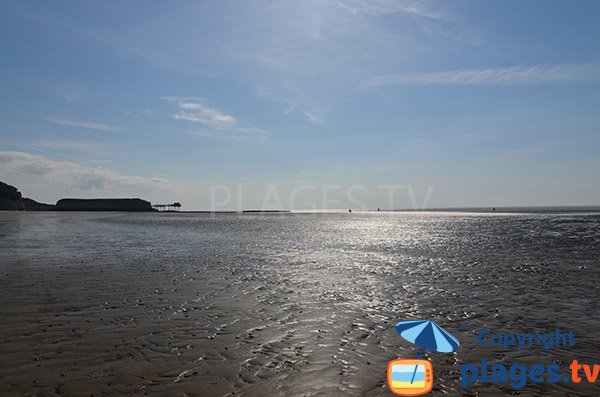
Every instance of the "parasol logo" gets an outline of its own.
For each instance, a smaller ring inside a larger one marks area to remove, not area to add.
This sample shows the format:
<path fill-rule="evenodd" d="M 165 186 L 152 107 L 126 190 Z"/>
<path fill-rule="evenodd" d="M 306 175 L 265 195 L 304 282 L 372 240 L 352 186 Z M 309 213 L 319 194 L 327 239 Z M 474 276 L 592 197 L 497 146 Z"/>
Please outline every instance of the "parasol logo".
<path fill-rule="evenodd" d="M 428 393 L 432 390 L 434 380 L 433 367 L 430 361 L 421 358 L 423 349 L 438 352 L 449 353 L 455 351 L 460 343 L 455 337 L 430 320 L 411 320 L 409 321 L 399 321 L 396 325 L 396 329 L 402 338 L 413 344 L 417 345 L 419 349 L 416 353 L 416 359 L 397 359 L 389 361 L 387 369 L 387 381 L 389 389 L 395 394 L 402 396 L 416 396 Z"/>

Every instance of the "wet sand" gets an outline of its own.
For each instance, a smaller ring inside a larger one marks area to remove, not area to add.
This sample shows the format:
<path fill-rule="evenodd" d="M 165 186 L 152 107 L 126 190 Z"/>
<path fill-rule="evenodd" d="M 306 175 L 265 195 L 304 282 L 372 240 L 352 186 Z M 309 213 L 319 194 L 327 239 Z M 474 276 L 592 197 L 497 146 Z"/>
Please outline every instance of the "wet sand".
<path fill-rule="evenodd" d="M 575 357 L 585 362 L 600 362 L 599 316 L 598 218 L 510 218 L 484 219 L 480 225 L 472 214 L 466 219 L 447 214 L 428 217 L 359 215 L 350 222 L 341 215 L 272 215 L 211 217 L 207 215 L 1 214 L 0 295 L 0 396 L 66 396 L 165 395 L 190 396 L 391 395 L 385 384 L 386 362 L 397 357 L 414 357 L 416 349 L 398 336 L 393 326 L 398 319 L 431 318 L 457 336 L 463 345 L 454 354 L 426 353 L 432 359 L 436 378 L 433 395 L 599 395 L 600 388 L 592 384 L 531 384 L 517 392 L 508 385 L 474 384 L 464 391 L 460 387 L 460 362 L 476 362 L 484 357 L 504 363 L 566 363 Z M 524 333 L 538 327 L 551 330 L 558 328 L 576 332 L 576 346 L 570 349 L 513 351 L 480 348 L 475 342 L 476 332 L 484 328 Z M 526 233 L 545 233 L 560 223 L 562 230 L 546 241 Z M 500 229 L 487 227 L 490 222 L 500 223 Z"/>

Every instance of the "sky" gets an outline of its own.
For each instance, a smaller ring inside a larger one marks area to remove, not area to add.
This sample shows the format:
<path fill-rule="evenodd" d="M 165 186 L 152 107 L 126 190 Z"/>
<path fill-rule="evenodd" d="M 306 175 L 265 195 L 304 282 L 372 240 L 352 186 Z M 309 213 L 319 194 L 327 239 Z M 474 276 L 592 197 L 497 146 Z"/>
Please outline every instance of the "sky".
<path fill-rule="evenodd" d="M 439 207 L 581 205 L 600 205 L 600 3 L 596 1 L 517 0 L 427 1 L 376 0 L 216 1 L 2 1 L 0 14 L 0 180 L 17 186 L 24 195 L 51 204 L 63 197 L 140 197 L 155 203 L 180 201 L 185 210 Z"/>

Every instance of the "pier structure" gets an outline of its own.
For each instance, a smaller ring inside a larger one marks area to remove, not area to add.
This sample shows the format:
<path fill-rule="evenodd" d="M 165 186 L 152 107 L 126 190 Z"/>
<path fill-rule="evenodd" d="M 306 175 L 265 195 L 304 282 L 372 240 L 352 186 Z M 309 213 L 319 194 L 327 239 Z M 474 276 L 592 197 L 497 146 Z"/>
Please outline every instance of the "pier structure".
<path fill-rule="evenodd" d="M 175 203 L 167 204 L 156 204 L 152 205 L 153 208 L 159 211 L 172 212 L 177 211 L 181 208 L 182 204 L 179 202 L 173 202 Z"/>

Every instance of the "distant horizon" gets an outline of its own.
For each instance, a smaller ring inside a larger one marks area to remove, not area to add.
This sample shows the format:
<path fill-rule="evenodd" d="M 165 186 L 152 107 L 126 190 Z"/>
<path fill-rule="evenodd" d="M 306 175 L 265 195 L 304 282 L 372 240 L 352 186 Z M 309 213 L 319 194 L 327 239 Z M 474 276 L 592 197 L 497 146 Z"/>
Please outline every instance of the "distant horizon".
<path fill-rule="evenodd" d="M 26 198 L 45 204 L 53 205 L 62 200 L 78 199 L 83 200 L 107 200 L 140 199 L 150 202 L 152 206 L 161 205 L 169 205 L 173 203 L 180 203 L 181 207 L 177 210 L 170 210 L 165 212 L 202 213 L 230 213 L 253 212 L 283 212 L 304 213 L 335 212 L 346 212 L 350 210 L 354 212 L 405 212 L 432 211 L 436 212 L 443 211 L 463 211 L 468 212 L 472 211 L 499 212 L 517 212 L 529 210 L 535 212 L 535 210 L 544 211 L 578 210 L 586 212 L 600 211 L 600 204 L 558 205 L 549 204 L 543 205 L 482 205 L 460 206 L 426 206 L 426 201 L 430 199 L 431 194 L 425 197 L 425 201 L 419 206 L 413 193 L 413 207 L 393 207 L 389 206 L 369 207 L 345 207 L 341 206 L 331 207 L 295 208 L 270 206 L 266 208 L 248 206 L 247 208 L 237 202 L 234 208 L 216 208 L 213 202 L 213 209 L 203 208 L 187 209 L 185 203 L 175 200 L 164 202 L 155 202 L 146 197 L 128 196 L 94 197 L 61 197 L 53 201 L 42 201 L 22 193 L 18 186 L 13 186 Z M 228 206 L 228 203 L 218 202 L 218 206 Z M 354 204 L 358 204 L 357 198 L 353 197 Z M 332 199 L 334 203 L 340 200 Z M 222 184 L 216 186 L 223 188 Z M 327 185 L 330 187 L 339 185 Z"/>

